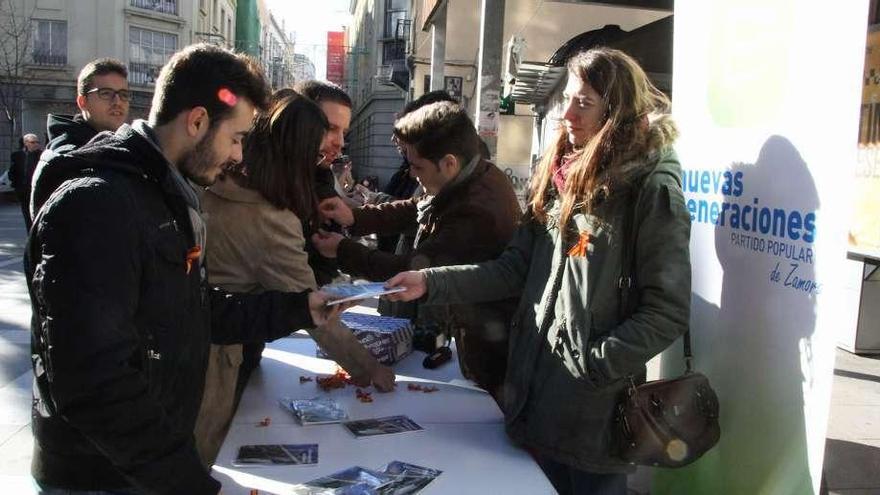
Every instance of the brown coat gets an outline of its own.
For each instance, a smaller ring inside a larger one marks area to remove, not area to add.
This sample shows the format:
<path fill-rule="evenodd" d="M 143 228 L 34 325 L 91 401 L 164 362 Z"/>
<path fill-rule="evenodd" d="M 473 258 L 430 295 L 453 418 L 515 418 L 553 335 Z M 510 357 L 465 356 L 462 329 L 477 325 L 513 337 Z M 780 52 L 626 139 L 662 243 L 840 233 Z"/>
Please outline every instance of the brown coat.
<path fill-rule="evenodd" d="M 201 198 L 208 228 L 206 255 L 208 260 L 209 276 L 213 283 L 231 292 L 259 293 L 266 290 L 299 291 L 316 288 L 315 276 L 308 264 L 301 221 L 291 210 L 279 209 L 268 203 L 259 192 L 241 187 L 231 179 L 219 180 Z M 242 345 L 212 345 L 202 403 L 195 429 L 197 446 L 204 462 L 210 465 L 218 453 L 234 411 L 234 398 L 239 366 L 242 361 Z M 351 330 L 337 321 L 308 331 L 318 344 L 353 376 L 363 375 L 379 364 L 357 340 Z"/>
<path fill-rule="evenodd" d="M 340 242 L 337 254 L 341 269 L 347 273 L 378 281 L 387 279 L 403 271 L 432 267 L 483 261 L 499 255 L 515 230 L 521 211 L 510 181 L 501 171 L 490 162 L 483 160 L 478 164 L 473 174 L 462 182 L 443 189 L 434 200 L 434 212 L 426 224 L 419 226 L 418 243 L 409 254 L 399 255 L 373 250 L 347 239 Z M 371 206 L 364 206 L 353 211 L 355 222 L 350 231 L 354 236 L 375 233 L 382 235 L 402 234 L 417 225 L 417 197 Z"/>
<path fill-rule="evenodd" d="M 340 242 L 337 255 L 342 271 L 377 281 L 385 280 L 402 271 L 432 267 L 472 263 L 493 259 L 499 255 L 510 240 L 517 225 L 521 211 L 509 178 L 490 162 L 482 160 L 470 176 L 441 190 L 433 202 L 433 210 L 427 222 L 419 226 L 416 244 L 408 254 L 392 254 L 370 249 L 356 242 L 346 239 Z M 507 322 L 515 304 L 515 300 L 493 304 L 419 307 L 417 322 L 424 324 L 437 324 L 442 328 L 451 327 L 458 349 L 463 374 L 498 397 L 499 388 L 503 381 L 507 352 Z M 355 222 L 350 231 L 355 235 L 374 233 L 385 235 L 404 233 L 417 225 L 417 198 L 354 209 Z"/>

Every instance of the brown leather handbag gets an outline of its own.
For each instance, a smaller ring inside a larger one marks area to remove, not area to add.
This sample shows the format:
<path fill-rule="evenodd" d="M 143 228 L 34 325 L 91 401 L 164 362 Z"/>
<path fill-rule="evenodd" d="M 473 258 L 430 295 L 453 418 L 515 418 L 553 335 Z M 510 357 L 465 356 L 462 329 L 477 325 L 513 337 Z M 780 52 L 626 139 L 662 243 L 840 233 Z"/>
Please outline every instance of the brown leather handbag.
<path fill-rule="evenodd" d="M 689 332 L 684 335 L 687 369 L 684 375 L 675 378 L 652 381 L 637 386 L 631 377 L 630 384 L 617 409 L 617 444 L 619 457 L 633 464 L 666 467 L 679 467 L 692 463 L 713 447 L 720 440 L 719 409 L 718 399 L 706 376 L 691 369 L 690 341 Z"/>
<path fill-rule="evenodd" d="M 713 447 L 720 440 L 719 409 L 718 399 L 706 376 L 693 370 L 690 336 L 689 330 L 683 335 L 684 354 L 686 370 L 682 376 L 649 382 L 637 385 L 633 376 L 629 377 L 629 385 L 617 408 L 615 439 L 619 457 L 633 464 L 664 467 L 679 467 L 692 463 Z M 635 189 L 630 191 L 630 200 L 637 195 L 636 201 L 631 201 L 624 218 L 624 233 L 629 236 L 622 244 L 621 274 L 618 285 L 620 292 L 619 314 L 621 322 L 635 311 L 635 260 L 633 254 L 637 241 L 638 224 L 634 221 L 636 210 L 641 199 L 641 186 L 638 194 L 634 195 Z"/>

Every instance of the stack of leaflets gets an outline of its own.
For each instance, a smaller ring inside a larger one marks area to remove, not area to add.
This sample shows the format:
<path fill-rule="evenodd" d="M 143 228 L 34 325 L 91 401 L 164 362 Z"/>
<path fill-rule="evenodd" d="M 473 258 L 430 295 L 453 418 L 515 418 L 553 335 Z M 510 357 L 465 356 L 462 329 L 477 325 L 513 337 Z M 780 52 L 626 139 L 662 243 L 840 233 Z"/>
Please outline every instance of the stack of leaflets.
<path fill-rule="evenodd" d="M 372 470 L 356 466 L 292 487 L 292 495 L 407 495 L 417 493 L 442 473 L 442 471 L 423 467 L 394 460 L 379 471 Z"/>
<path fill-rule="evenodd" d="M 360 438 L 381 435 L 393 434 L 424 430 L 421 426 L 407 416 L 401 415 L 387 417 L 349 421 L 342 423 L 355 437 Z"/>
<path fill-rule="evenodd" d="M 318 463 L 318 444 L 310 444 L 283 445 L 279 444 L 265 444 L 263 445 L 244 445 L 240 447 L 237 455 L 231 465 L 240 467 L 284 465 L 313 465 Z"/>
<path fill-rule="evenodd" d="M 399 361 L 411 353 L 413 349 L 413 331 L 410 321 L 406 319 L 356 313 L 343 313 L 340 320 L 352 330 L 357 338 L 370 352 L 377 360 L 386 365 L 391 365 Z M 316 353 L 318 357 L 327 358 L 328 356 L 319 346 Z"/>
<path fill-rule="evenodd" d="M 281 406 L 293 413 L 301 425 L 337 423 L 348 419 L 348 414 L 340 405 L 337 401 L 329 397 L 306 399 L 291 399 L 286 397 L 279 400 Z"/>

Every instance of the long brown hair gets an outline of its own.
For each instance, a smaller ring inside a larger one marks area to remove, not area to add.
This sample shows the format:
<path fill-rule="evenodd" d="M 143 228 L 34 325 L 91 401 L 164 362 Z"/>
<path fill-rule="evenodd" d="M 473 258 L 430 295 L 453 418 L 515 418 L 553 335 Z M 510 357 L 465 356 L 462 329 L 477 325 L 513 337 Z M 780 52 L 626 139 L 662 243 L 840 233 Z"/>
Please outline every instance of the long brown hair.
<path fill-rule="evenodd" d="M 561 227 L 566 225 L 576 210 L 589 212 L 602 190 L 608 196 L 626 187 L 630 178 L 620 165 L 645 154 L 649 147 L 649 119 L 669 112 L 669 99 L 652 84 L 643 70 L 633 58 L 618 50 L 606 48 L 594 48 L 575 55 L 567 64 L 568 77 L 577 77 L 584 83 L 588 84 L 602 97 L 606 111 L 600 129 L 584 145 L 568 172 L 565 190 L 560 193 L 561 201 L 559 223 Z M 563 128 L 542 158 L 529 186 L 529 209 L 533 217 L 541 223 L 547 223 L 546 207 L 553 184 L 552 179 L 555 162 L 571 149 L 567 131 Z M 674 126 L 670 121 L 671 133 L 675 134 Z"/>
<path fill-rule="evenodd" d="M 317 216 L 317 198 L 315 192 L 315 172 L 322 139 L 329 126 L 327 119 L 318 105 L 309 99 L 294 93 L 275 102 L 268 112 L 263 113 L 256 117 L 253 128 L 245 141 L 242 165 L 238 171 L 244 186 L 259 191 L 269 203 L 280 209 L 288 209 L 294 212 L 304 224 L 310 224 Z"/>

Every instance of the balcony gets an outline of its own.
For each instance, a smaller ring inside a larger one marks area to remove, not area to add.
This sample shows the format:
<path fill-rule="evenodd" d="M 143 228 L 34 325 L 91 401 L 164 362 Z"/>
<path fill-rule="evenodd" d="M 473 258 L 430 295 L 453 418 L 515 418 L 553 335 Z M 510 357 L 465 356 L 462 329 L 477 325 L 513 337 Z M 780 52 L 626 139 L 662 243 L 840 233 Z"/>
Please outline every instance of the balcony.
<path fill-rule="evenodd" d="M 388 65 L 397 62 L 404 62 L 407 54 L 406 49 L 406 40 L 385 40 L 382 45 L 382 63 Z"/>
<path fill-rule="evenodd" d="M 138 62 L 130 62 L 129 65 L 129 77 L 128 77 L 130 84 L 144 86 L 153 86 L 161 69 L 160 65 Z"/>
<path fill-rule="evenodd" d="M 177 0 L 131 0 L 129 4 L 133 7 L 171 15 L 178 15 L 178 4 Z"/>
<path fill-rule="evenodd" d="M 41 51 L 34 51 L 32 55 L 32 64 L 36 66 L 49 67 L 54 67 L 65 66 L 67 63 L 67 55 Z"/>
<path fill-rule="evenodd" d="M 409 26 L 412 21 L 406 18 L 407 12 L 406 10 L 390 10 L 385 12 L 383 35 L 383 40 L 400 39 L 404 39 L 408 34 Z M 405 25 L 405 29 L 401 27 Z"/>

